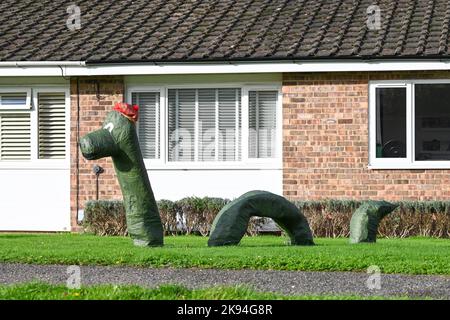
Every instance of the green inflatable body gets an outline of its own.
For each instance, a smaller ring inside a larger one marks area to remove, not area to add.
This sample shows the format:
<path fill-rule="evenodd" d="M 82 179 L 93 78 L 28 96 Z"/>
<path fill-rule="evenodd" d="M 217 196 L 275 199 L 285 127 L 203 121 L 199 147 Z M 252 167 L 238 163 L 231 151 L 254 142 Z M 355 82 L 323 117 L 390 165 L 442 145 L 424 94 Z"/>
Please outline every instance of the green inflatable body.
<path fill-rule="evenodd" d="M 368 201 L 364 203 L 353 213 L 350 224 L 350 243 L 372 242 L 376 242 L 376 237 L 380 221 L 387 215 L 397 208 L 397 205 L 384 201 Z"/>
<path fill-rule="evenodd" d="M 89 160 L 94 160 L 106 157 L 112 157 L 113 162 L 124 199 L 128 232 L 136 245 L 141 246 L 163 246 L 163 229 L 157 205 L 151 187 L 139 145 L 135 125 L 137 118 L 138 106 L 132 107 L 126 104 L 118 103 L 112 112 L 107 115 L 102 129 L 89 133 L 80 140 L 80 148 L 84 157 Z"/>
<path fill-rule="evenodd" d="M 290 238 L 292 245 L 314 245 L 313 238 L 308 222 L 301 212 L 295 205 L 279 195 L 264 191 L 250 191 L 229 203 L 221 210 L 214 220 L 210 237 L 208 241 L 208 246 L 214 246 L 235 245 L 239 244 L 247 229 L 249 221 L 252 216 L 268 217 L 273 219 L 280 227 L 286 231 Z"/>

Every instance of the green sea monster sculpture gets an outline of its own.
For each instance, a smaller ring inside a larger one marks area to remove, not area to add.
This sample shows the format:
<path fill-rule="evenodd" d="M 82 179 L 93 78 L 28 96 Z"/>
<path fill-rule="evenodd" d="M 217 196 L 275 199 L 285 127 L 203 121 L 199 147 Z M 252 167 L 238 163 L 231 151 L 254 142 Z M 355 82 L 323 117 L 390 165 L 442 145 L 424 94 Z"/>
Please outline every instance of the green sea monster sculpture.
<path fill-rule="evenodd" d="M 112 111 L 107 115 L 102 128 L 86 135 L 80 139 L 80 148 L 84 157 L 89 160 L 94 160 L 111 156 L 124 199 L 128 232 L 136 245 L 141 246 L 163 246 L 163 229 L 158 209 L 144 163 L 138 141 L 135 123 L 138 117 L 138 106 L 133 106 L 123 103 L 117 103 Z"/>
<path fill-rule="evenodd" d="M 382 219 L 398 207 L 399 206 L 385 201 L 366 201 L 353 213 L 350 223 L 350 237 L 349 242 L 352 243 L 370 242 L 375 243 L 379 224 Z"/>
<path fill-rule="evenodd" d="M 213 223 L 210 237 L 208 241 L 208 246 L 214 246 L 237 245 L 244 235 L 247 229 L 249 221 L 252 216 L 270 217 L 289 235 L 292 245 L 314 245 L 312 233 L 306 218 L 296 206 L 283 197 L 266 191 L 250 191 L 229 203 L 222 209 L 216 217 Z"/>

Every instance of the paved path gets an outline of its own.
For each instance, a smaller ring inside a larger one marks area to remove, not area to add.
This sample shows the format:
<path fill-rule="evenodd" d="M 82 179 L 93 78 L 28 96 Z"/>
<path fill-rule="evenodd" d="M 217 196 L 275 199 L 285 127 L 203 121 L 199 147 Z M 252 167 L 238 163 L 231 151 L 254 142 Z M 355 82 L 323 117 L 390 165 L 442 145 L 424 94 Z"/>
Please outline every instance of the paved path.
<path fill-rule="evenodd" d="M 364 273 L 348 272 L 312 272 L 290 271 L 240 270 L 190 269 L 173 269 L 169 268 L 161 269 L 129 267 L 81 266 L 81 279 L 82 285 L 102 284 L 133 284 L 150 287 L 154 287 L 163 284 L 179 284 L 191 288 L 211 287 L 217 285 L 236 285 L 243 284 L 255 288 L 256 290 L 300 295 L 309 294 L 327 294 L 346 295 L 355 294 L 359 295 L 394 296 L 405 295 L 417 297 L 429 297 L 450 299 L 450 276 L 400 275 L 381 275 L 381 289 L 368 290 L 366 283 L 369 275 Z M 65 284 L 68 277 L 67 266 L 59 265 L 35 265 L 4 263 L 0 263 L 0 284 L 8 284 L 38 280 L 53 283 L 60 283 Z"/>

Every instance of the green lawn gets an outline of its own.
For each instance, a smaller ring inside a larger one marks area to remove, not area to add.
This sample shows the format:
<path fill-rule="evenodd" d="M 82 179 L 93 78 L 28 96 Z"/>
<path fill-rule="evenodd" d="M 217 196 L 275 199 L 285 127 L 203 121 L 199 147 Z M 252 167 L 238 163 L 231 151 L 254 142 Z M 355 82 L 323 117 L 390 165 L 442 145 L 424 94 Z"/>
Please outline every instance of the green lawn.
<path fill-rule="evenodd" d="M 230 287 L 219 287 L 204 289 L 199 289 L 191 290 L 181 286 L 169 285 L 161 286 L 153 289 L 136 286 L 119 286 L 107 285 L 84 287 L 80 289 L 69 289 L 62 285 L 53 285 L 35 282 L 33 283 L 22 284 L 7 286 L 0 286 L 0 300 L 236 300 L 346 300 L 352 300 L 367 299 L 371 300 L 388 299 L 411 299 L 407 297 L 386 298 L 374 296 L 372 297 L 348 296 L 284 296 L 279 294 L 258 292 L 248 288 L 240 286 Z"/>
<path fill-rule="evenodd" d="M 13 262 L 45 264 L 112 265 L 124 265 L 185 268 L 194 267 L 205 268 L 238 269 L 306 270 L 313 271 L 365 271 L 369 265 L 378 265 L 383 273 L 426 274 L 437 274 L 450 275 L 450 239 L 417 238 L 397 239 L 381 239 L 375 244 L 348 245 L 348 239 L 315 239 L 316 246 L 306 247 L 285 245 L 286 238 L 273 236 L 245 237 L 239 246 L 207 248 L 207 238 L 192 236 L 165 237 L 165 247 L 153 248 L 134 247 L 130 239 L 125 237 L 101 237 L 83 234 L 0 234 L 0 262 Z"/>

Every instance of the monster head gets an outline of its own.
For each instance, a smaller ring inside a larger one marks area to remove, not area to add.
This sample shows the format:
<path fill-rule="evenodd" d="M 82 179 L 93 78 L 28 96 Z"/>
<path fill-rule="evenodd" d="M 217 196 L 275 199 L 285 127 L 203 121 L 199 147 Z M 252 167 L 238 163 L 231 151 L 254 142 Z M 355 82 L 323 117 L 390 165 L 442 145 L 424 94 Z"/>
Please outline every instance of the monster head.
<path fill-rule="evenodd" d="M 109 156 L 113 157 L 117 156 L 120 152 L 125 150 L 137 139 L 135 131 L 135 123 L 138 117 L 138 106 L 134 106 L 124 103 L 117 103 L 114 108 L 107 116 L 101 129 L 91 132 L 80 139 L 80 148 L 84 157 L 89 160 L 95 160 Z"/>

